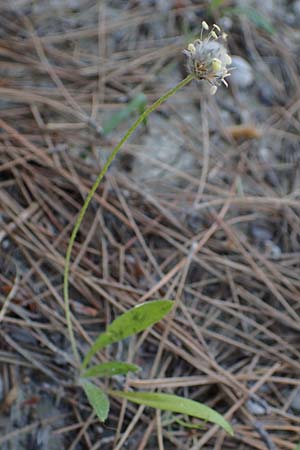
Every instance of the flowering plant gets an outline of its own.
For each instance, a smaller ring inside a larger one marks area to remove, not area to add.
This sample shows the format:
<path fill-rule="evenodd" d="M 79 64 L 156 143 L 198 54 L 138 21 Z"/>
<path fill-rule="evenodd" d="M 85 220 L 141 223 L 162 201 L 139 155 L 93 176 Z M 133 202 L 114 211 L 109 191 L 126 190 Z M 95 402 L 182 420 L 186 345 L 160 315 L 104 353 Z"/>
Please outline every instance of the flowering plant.
<path fill-rule="evenodd" d="M 107 418 L 109 410 L 109 401 L 107 396 L 101 388 L 88 380 L 90 378 L 117 375 L 139 370 L 137 366 L 116 361 L 88 367 L 92 362 L 93 356 L 107 345 L 117 342 L 145 329 L 164 317 L 172 308 L 173 302 L 166 300 L 159 300 L 143 304 L 128 311 L 114 321 L 96 340 L 81 362 L 78 351 L 71 316 L 69 296 L 69 275 L 72 249 L 82 221 L 93 196 L 111 164 L 123 145 L 139 125 L 146 119 L 148 115 L 179 90 L 194 79 L 207 80 L 211 85 L 211 93 L 214 94 L 221 82 L 227 86 L 225 78 L 231 75 L 227 67 L 232 62 L 224 45 L 225 36 L 216 24 L 210 31 L 206 22 L 202 22 L 202 26 L 200 38 L 189 44 L 184 53 L 187 59 L 188 76 L 158 99 L 155 103 L 148 107 L 128 130 L 113 150 L 103 167 L 87 196 L 73 228 L 67 249 L 64 274 L 64 296 L 66 320 L 73 353 L 78 369 L 78 383 L 82 386 L 89 402 L 102 422 Z M 233 434 L 230 424 L 218 413 L 205 405 L 195 401 L 168 394 L 148 392 L 134 392 L 116 391 L 108 389 L 110 395 L 155 408 L 184 414 L 200 418 L 217 424 L 226 430 L 229 434 Z M 208 35 L 203 38 L 204 31 Z"/>

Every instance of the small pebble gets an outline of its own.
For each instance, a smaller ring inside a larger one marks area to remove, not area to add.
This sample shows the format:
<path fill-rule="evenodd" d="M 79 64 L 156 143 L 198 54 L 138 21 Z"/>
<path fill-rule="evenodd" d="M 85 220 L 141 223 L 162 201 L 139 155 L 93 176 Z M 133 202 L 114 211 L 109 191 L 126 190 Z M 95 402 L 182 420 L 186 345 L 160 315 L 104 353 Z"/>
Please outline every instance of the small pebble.
<path fill-rule="evenodd" d="M 299 412 L 300 412 L 300 388 L 298 388 L 296 393 L 293 397 L 291 404 L 291 407 L 294 411 Z"/>
<path fill-rule="evenodd" d="M 250 87 L 253 83 L 254 79 L 253 70 L 250 64 L 246 60 L 239 56 L 232 56 L 232 67 L 234 67 L 231 73 L 231 75 L 228 79 L 231 83 L 237 87 L 242 89 Z"/>
<path fill-rule="evenodd" d="M 223 31 L 224 29 L 226 32 L 231 31 L 233 24 L 233 22 L 231 18 L 227 16 L 225 16 L 220 19 L 219 23 Z"/>
<path fill-rule="evenodd" d="M 256 416 L 262 415 L 266 414 L 266 409 L 263 405 L 256 401 L 252 399 L 249 399 L 247 402 L 247 406 L 250 413 Z"/>
<path fill-rule="evenodd" d="M 271 240 L 266 240 L 265 243 L 266 250 L 272 260 L 278 260 L 281 258 L 282 254 L 281 248 L 277 245 Z"/>
<path fill-rule="evenodd" d="M 3 250 L 8 250 L 10 248 L 11 244 L 11 243 L 10 239 L 5 239 L 3 240 L 1 245 Z"/>
<path fill-rule="evenodd" d="M 269 106 L 273 106 L 276 101 L 274 91 L 270 83 L 266 82 L 262 82 L 259 84 L 258 91 L 258 96 L 263 105 Z"/>
<path fill-rule="evenodd" d="M 255 241 L 261 242 L 272 241 L 273 234 L 272 231 L 264 226 L 256 224 L 252 224 L 251 228 L 251 232 L 252 236 L 257 240 Z"/>
<path fill-rule="evenodd" d="M 272 153 L 269 148 L 265 147 L 260 147 L 258 152 L 260 157 L 261 161 L 266 162 L 270 162 L 272 157 Z"/>

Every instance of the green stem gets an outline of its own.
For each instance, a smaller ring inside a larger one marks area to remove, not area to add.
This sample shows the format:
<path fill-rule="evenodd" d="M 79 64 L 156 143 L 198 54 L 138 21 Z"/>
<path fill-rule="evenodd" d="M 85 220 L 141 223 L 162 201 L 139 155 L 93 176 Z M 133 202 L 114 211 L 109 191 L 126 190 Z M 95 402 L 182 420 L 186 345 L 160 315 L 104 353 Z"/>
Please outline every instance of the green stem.
<path fill-rule="evenodd" d="M 76 220 L 75 224 L 70 237 L 66 254 L 64 273 L 64 287 L 63 289 L 64 295 L 65 313 L 70 342 L 71 342 L 72 349 L 76 362 L 80 361 L 72 324 L 69 297 L 69 278 L 71 254 L 76 237 L 81 224 L 87 209 L 94 194 L 107 171 L 122 146 L 128 139 L 138 126 L 142 122 L 146 119 L 148 115 L 152 112 L 170 97 L 175 94 L 178 90 L 187 84 L 193 79 L 193 75 L 190 74 L 173 88 L 171 89 L 143 112 L 135 122 L 129 129 L 113 150 L 102 169 L 89 192 Z"/>

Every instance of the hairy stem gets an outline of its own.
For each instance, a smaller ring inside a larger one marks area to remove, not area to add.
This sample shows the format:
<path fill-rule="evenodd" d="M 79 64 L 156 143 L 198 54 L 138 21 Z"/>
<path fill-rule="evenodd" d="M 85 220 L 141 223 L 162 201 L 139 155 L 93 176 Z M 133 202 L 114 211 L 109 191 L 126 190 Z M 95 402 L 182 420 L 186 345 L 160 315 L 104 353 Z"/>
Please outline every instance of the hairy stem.
<path fill-rule="evenodd" d="M 148 115 L 152 112 L 170 97 L 175 94 L 178 90 L 190 82 L 194 78 L 193 75 L 188 75 L 187 77 L 170 90 L 144 111 L 129 129 L 113 150 L 102 169 L 87 196 L 77 218 L 69 240 L 65 261 L 64 276 L 64 284 L 63 291 L 64 295 L 65 313 L 70 342 L 71 342 L 72 350 L 76 361 L 78 364 L 80 360 L 78 352 L 72 323 L 69 296 L 69 278 L 71 254 L 76 237 L 87 209 L 94 194 L 107 171 L 122 146 L 128 139 L 138 126 L 141 123 L 146 119 Z"/>

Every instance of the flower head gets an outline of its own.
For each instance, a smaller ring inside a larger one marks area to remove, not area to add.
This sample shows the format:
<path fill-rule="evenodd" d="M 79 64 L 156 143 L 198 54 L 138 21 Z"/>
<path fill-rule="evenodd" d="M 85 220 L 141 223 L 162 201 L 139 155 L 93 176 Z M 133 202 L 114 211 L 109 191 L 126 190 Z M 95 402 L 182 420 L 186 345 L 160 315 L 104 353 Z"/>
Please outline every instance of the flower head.
<path fill-rule="evenodd" d="M 226 67 L 231 64 L 231 59 L 224 44 L 226 36 L 221 30 L 219 26 L 214 24 L 210 31 L 210 29 L 206 22 L 202 21 L 202 25 L 200 38 L 189 44 L 187 49 L 183 51 L 187 58 L 187 69 L 196 78 L 200 80 L 207 80 L 211 85 L 211 92 L 213 95 L 217 91 L 217 87 L 222 83 L 227 87 L 228 85 L 226 79 L 230 74 L 230 68 Z M 208 33 L 204 39 L 203 37 L 204 31 Z"/>

